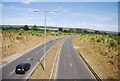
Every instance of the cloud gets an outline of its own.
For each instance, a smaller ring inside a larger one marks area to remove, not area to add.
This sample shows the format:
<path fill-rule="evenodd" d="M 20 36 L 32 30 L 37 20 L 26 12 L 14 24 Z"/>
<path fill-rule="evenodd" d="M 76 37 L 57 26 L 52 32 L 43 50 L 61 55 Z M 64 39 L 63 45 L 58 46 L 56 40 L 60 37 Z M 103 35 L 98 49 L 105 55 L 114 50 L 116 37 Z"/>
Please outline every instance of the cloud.
<path fill-rule="evenodd" d="M 43 17 L 22 17 L 18 18 L 3 18 L 2 22 L 3 20 L 3 24 L 35 24 L 38 23 L 38 22 L 36 22 L 36 20 L 40 20 L 39 21 L 39 24 L 41 22 L 42 24 L 43 20 Z M 19 22 L 20 22 L 21 23 L 19 23 Z"/>
<path fill-rule="evenodd" d="M 105 21 L 110 20 L 110 18 L 106 17 L 101 17 L 97 16 L 94 18 L 98 20 Z"/>
<path fill-rule="evenodd" d="M 110 18 L 102 15 L 91 14 L 83 13 L 72 13 L 69 15 L 74 16 L 81 17 L 85 17 L 94 18 L 94 19 L 103 21 L 112 20 Z"/>
<path fill-rule="evenodd" d="M 30 8 L 23 7 L 13 6 L 7 6 L 3 5 L 5 6 L 2 5 L 2 7 L 6 9 L 10 10 L 23 11 L 32 11 L 32 13 L 34 9 Z M 3 9 L 3 10 L 4 10 L 5 9 Z"/>
<path fill-rule="evenodd" d="M 0 3 L 0 7 L 2 7 L 3 6 L 1 1 Z"/>
<path fill-rule="evenodd" d="M 85 28 L 97 30 L 106 31 L 118 31 L 118 25 L 114 25 L 106 24 L 90 24 L 86 23 L 82 24 L 80 22 L 79 27 L 80 28 Z"/>
<path fill-rule="evenodd" d="M 35 0 L 26 0 L 21 2 L 24 4 L 29 4 Z"/>
<path fill-rule="evenodd" d="M 62 7 L 60 7 L 57 9 L 61 12 L 67 12 L 71 9 L 67 8 L 65 8 L 61 6 Z"/>

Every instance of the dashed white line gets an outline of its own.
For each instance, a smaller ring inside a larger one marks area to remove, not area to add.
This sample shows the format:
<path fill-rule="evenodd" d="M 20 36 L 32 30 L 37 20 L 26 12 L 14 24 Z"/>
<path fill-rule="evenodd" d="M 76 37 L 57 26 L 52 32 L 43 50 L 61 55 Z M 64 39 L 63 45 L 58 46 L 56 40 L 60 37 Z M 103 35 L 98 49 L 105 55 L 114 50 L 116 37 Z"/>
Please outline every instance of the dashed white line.
<path fill-rule="evenodd" d="M 71 61 L 70 63 L 71 68 L 72 66 Z"/>
<path fill-rule="evenodd" d="M 27 59 L 30 60 L 30 58 Z"/>
<path fill-rule="evenodd" d="M 39 51 L 35 52 L 38 53 L 39 53 Z"/>
<path fill-rule="evenodd" d="M 13 74 L 15 70 L 14 70 L 10 73 L 11 76 L 12 72 Z"/>
<path fill-rule="evenodd" d="M 68 56 L 69 58 L 69 53 Z"/>

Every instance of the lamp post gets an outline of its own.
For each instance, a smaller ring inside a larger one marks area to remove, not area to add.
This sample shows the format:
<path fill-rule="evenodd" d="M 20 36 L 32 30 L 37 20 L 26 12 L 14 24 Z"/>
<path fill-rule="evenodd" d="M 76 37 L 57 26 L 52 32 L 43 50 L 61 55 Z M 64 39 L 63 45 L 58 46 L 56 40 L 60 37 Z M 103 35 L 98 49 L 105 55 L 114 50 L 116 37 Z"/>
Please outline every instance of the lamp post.
<path fill-rule="evenodd" d="M 46 50 L 46 26 L 47 14 L 49 12 L 58 12 L 58 10 L 48 11 L 41 11 L 37 9 L 32 10 L 35 12 L 43 12 L 44 14 L 44 27 L 45 25 L 44 32 L 44 70 L 46 70 L 46 54 L 45 56 Z"/>

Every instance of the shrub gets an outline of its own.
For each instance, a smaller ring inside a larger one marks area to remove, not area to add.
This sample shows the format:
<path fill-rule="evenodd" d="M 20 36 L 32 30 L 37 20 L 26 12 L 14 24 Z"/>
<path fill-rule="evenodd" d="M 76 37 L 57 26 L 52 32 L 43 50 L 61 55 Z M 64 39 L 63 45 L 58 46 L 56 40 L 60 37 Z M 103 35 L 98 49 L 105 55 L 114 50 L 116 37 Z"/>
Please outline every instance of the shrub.
<path fill-rule="evenodd" d="M 56 32 L 56 36 L 59 36 L 61 34 L 57 33 Z"/>
<path fill-rule="evenodd" d="M 110 41 L 110 46 L 113 47 L 117 46 L 117 42 L 113 41 Z"/>
<path fill-rule="evenodd" d="M 102 41 L 101 39 L 97 39 L 98 44 L 99 42 L 103 42 Z"/>
<path fill-rule="evenodd" d="M 20 33 L 19 31 L 19 35 L 22 35 L 21 31 Z"/>

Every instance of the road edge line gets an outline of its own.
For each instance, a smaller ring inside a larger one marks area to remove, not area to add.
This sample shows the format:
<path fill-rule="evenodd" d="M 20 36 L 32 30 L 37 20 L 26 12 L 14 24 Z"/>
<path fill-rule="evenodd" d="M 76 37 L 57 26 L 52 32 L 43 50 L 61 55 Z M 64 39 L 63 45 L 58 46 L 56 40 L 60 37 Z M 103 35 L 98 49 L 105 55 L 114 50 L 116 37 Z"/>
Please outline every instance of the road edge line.
<path fill-rule="evenodd" d="M 60 44 L 58 49 L 57 50 L 57 51 L 54 61 L 50 75 L 49 80 L 50 81 L 51 81 L 54 70 L 56 62 L 59 52 L 61 48 L 61 46 L 65 40 L 62 40 L 64 41 Z"/>
<path fill-rule="evenodd" d="M 64 43 L 68 38 L 65 40 L 64 41 L 61 45 L 59 50 L 58 57 L 57 61 L 56 66 L 54 77 L 54 79 L 56 79 L 58 70 L 56 69 L 58 69 L 58 65 L 60 57 L 61 50 Z"/>
<path fill-rule="evenodd" d="M 40 64 L 43 59 L 53 47 L 58 41 L 57 42 L 53 44 L 54 45 L 50 47 L 52 48 L 48 48 L 50 49 L 46 52 L 45 56 L 44 54 L 40 60 L 40 62 L 38 62 L 34 68 L 31 72 L 32 73 L 28 73 L 30 74 L 25 78 L 27 80 L 25 81 L 29 81 L 31 78 L 31 77 Z M 63 37 L 62 36 L 62 38 L 63 38 Z"/>
<path fill-rule="evenodd" d="M 102 80 L 99 76 L 94 70 L 88 63 L 84 57 L 85 56 L 82 56 L 78 51 L 77 53 L 74 47 L 74 49 L 75 51 L 79 57 L 83 62 L 86 66 L 94 78 L 98 81 L 102 81 Z M 72 46 L 74 46 L 73 43 L 73 39 L 72 42 Z"/>

